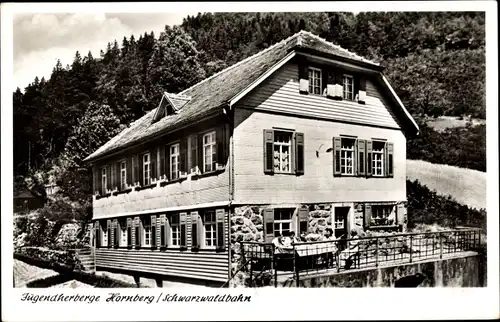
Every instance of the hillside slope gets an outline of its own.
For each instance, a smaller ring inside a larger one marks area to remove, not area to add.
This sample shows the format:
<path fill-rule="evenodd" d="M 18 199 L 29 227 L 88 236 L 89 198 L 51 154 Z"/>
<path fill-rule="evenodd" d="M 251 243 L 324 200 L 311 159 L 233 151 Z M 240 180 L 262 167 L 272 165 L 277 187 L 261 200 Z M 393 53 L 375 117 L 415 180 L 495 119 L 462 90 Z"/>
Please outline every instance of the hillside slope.
<path fill-rule="evenodd" d="M 486 181 L 487 173 L 479 171 L 440 164 L 436 164 L 418 160 L 407 160 L 407 179 L 412 181 L 417 180 L 430 189 L 435 190 L 440 195 L 446 196 L 451 195 L 458 203 L 477 209 L 486 208 Z"/>

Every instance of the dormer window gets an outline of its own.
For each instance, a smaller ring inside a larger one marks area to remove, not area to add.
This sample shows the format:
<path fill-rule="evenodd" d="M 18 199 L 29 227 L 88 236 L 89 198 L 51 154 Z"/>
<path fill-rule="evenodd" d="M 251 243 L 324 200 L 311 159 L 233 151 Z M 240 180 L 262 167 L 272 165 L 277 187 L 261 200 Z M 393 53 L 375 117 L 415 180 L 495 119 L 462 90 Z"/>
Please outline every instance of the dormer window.
<path fill-rule="evenodd" d="M 310 67 L 309 68 L 309 93 L 320 95 L 321 95 L 322 83 L 322 73 L 321 69 Z"/>
<path fill-rule="evenodd" d="M 350 100 L 354 100 L 354 81 L 353 76 L 344 74 L 343 77 L 343 99 Z"/>

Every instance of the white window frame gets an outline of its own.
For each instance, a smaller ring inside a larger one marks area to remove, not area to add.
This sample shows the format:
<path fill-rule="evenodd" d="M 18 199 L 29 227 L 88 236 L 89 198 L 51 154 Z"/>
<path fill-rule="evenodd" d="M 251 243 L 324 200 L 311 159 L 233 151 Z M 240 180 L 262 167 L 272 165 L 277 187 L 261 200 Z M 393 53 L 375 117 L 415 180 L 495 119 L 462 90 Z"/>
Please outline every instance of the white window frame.
<path fill-rule="evenodd" d="M 127 188 L 127 175 L 126 162 L 125 160 L 120 162 L 120 182 L 121 190 L 123 190 Z"/>
<path fill-rule="evenodd" d="M 354 78 L 353 76 L 348 74 L 344 74 L 342 79 L 343 89 L 343 99 L 354 101 Z M 348 91 L 348 85 L 347 81 L 349 78 L 351 82 L 350 87 L 351 85 L 351 91 Z"/>
<path fill-rule="evenodd" d="M 181 234 L 180 225 L 180 215 L 178 214 L 173 214 L 171 218 L 170 225 L 171 234 L 170 235 L 170 244 L 173 246 L 180 247 L 181 237 L 180 232 Z M 178 221 L 174 222 L 173 217 L 177 218 L 177 220 Z"/>
<path fill-rule="evenodd" d="M 274 211 L 273 232 L 273 234 L 276 238 L 276 234 L 278 231 L 280 235 L 283 236 L 283 231 L 288 231 L 288 233 L 293 230 L 292 229 L 292 221 L 294 209 L 280 208 L 275 208 Z M 290 218 L 284 217 L 282 213 L 286 212 L 290 214 Z M 284 224 L 288 224 L 288 230 L 284 230 L 283 228 Z M 278 226 L 278 229 L 276 229 L 276 226 Z M 275 219 L 278 217 L 280 219 Z M 279 214 L 278 216 L 276 215 Z"/>
<path fill-rule="evenodd" d="M 216 137 L 216 133 L 214 130 L 203 135 L 202 139 L 203 147 L 203 171 L 206 172 L 211 172 L 216 170 L 216 165 L 214 164 L 214 160 L 216 160 L 217 146 Z M 210 162 L 207 165 L 207 157 L 209 157 Z M 207 156 L 207 148 L 209 148 L 210 152 Z M 206 142 L 205 138 L 209 138 L 207 142 Z"/>
<path fill-rule="evenodd" d="M 344 229 L 345 227 L 345 223 L 344 219 L 346 218 L 339 216 L 335 216 L 334 223 L 334 229 Z"/>
<path fill-rule="evenodd" d="M 179 174 L 180 154 L 180 144 L 178 143 L 174 143 L 169 146 L 169 156 L 170 160 L 169 161 L 170 167 L 169 171 L 170 175 L 170 180 L 175 180 L 179 178 Z M 172 153 L 173 149 L 177 151 L 176 153 Z M 174 172 L 174 168 L 175 166 L 175 170 Z"/>
<path fill-rule="evenodd" d="M 152 230 L 151 223 L 144 223 L 143 226 L 143 238 L 142 242 L 144 246 L 150 246 L 152 245 L 151 240 L 152 234 Z"/>
<path fill-rule="evenodd" d="M 309 89 L 309 93 L 316 95 L 321 95 L 322 93 L 322 70 L 318 68 L 312 67 L 308 67 L 308 71 Z M 319 80 L 319 86 L 315 85 L 314 82 L 315 80 Z M 319 73 L 319 77 L 316 77 L 315 72 Z M 318 89 L 318 93 L 315 92 L 315 89 Z"/>
<path fill-rule="evenodd" d="M 355 174 L 354 173 L 355 151 L 355 144 L 356 140 L 355 139 L 347 138 L 341 138 L 340 162 L 340 166 L 341 174 L 350 176 Z M 351 146 L 348 146 L 345 142 L 349 142 L 349 143 L 353 142 Z M 348 163 L 350 160 L 351 164 L 349 166 Z M 352 170 L 349 174 L 348 169 Z"/>
<path fill-rule="evenodd" d="M 120 224 L 120 246 L 127 246 L 128 239 L 127 236 L 128 233 L 126 224 L 122 224 L 121 226 Z"/>
<path fill-rule="evenodd" d="M 102 236 L 101 245 L 99 246 L 106 247 L 108 246 L 108 238 L 109 238 L 108 234 L 107 225 L 105 230 L 104 228 L 102 231 Z"/>
<path fill-rule="evenodd" d="M 215 248 L 217 244 L 217 229 L 216 215 L 214 210 L 210 210 L 202 213 L 203 229 L 203 244 L 205 248 Z M 210 235 L 207 237 L 207 233 Z"/>
<path fill-rule="evenodd" d="M 150 184 L 151 165 L 151 157 L 150 153 L 146 153 L 142 155 L 143 161 L 143 185 L 146 186 Z M 145 161 L 146 155 L 147 157 L 147 161 Z"/>
<path fill-rule="evenodd" d="M 394 205 L 372 205 L 372 212 L 370 226 L 386 226 L 384 225 L 380 225 L 375 223 L 375 219 L 378 218 L 384 218 L 388 219 L 393 211 L 394 211 Z M 397 222 L 395 222 L 390 226 L 395 226 Z"/>
<path fill-rule="evenodd" d="M 293 132 L 283 131 L 279 131 L 275 130 L 274 133 L 273 144 L 274 148 L 273 153 L 273 163 L 274 173 L 292 173 L 292 158 L 293 160 L 292 150 Z M 285 165 L 284 158 L 286 149 L 288 149 L 288 170 L 284 170 L 283 168 Z M 283 142 L 278 142 L 278 137 L 283 136 Z M 284 142 L 286 137 L 289 138 L 288 142 Z M 278 168 L 275 167 L 278 166 Z"/>
<path fill-rule="evenodd" d="M 386 142 L 380 141 L 373 141 L 372 152 L 372 175 L 378 177 L 382 177 L 384 176 L 385 156 L 385 146 Z M 375 146 L 380 144 L 381 148 L 382 149 L 375 149 Z"/>
<path fill-rule="evenodd" d="M 105 166 L 101 168 L 101 177 L 102 193 L 105 194 L 107 193 L 107 167 Z"/>

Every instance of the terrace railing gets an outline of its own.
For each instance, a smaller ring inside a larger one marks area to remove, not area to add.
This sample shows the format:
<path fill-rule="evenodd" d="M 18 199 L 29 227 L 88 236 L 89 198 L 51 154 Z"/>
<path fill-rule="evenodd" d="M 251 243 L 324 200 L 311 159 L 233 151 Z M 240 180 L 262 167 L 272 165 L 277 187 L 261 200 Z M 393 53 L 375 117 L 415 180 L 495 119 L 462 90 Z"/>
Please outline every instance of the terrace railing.
<path fill-rule="evenodd" d="M 272 274 L 275 288 L 277 286 L 279 277 L 294 279 L 298 287 L 301 276 L 331 271 L 335 273 L 356 268 L 364 268 L 395 265 L 430 259 L 440 259 L 459 253 L 478 249 L 481 243 L 481 229 L 462 229 L 447 231 L 420 233 L 404 233 L 327 241 L 315 241 L 291 244 L 289 247 L 278 249 L 271 243 L 247 242 L 240 242 L 240 253 L 242 265 L 239 269 L 248 272 L 250 286 L 255 286 L 257 281 L 264 275 L 268 276 Z"/>

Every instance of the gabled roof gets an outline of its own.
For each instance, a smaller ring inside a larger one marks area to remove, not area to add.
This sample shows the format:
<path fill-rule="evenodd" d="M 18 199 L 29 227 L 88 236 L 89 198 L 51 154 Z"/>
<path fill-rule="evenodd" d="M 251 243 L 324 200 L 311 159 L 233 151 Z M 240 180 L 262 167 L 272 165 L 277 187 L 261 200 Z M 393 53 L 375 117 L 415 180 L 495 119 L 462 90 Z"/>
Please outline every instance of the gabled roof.
<path fill-rule="evenodd" d="M 282 41 L 221 71 L 185 90 L 178 94 L 165 93 L 164 98 L 168 99 L 170 104 L 175 108 L 177 112 L 155 121 L 155 115 L 160 106 L 150 111 L 102 146 L 84 160 L 88 162 L 143 142 L 203 118 L 223 112 L 223 107 L 226 107 L 233 98 L 257 82 L 259 78 L 283 60 L 295 49 L 302 50 L 310 50 L 373 68 L 378 71 L 382 70 L 379 64 L 348 51 L 306 31 L 301 31 Z"/>

